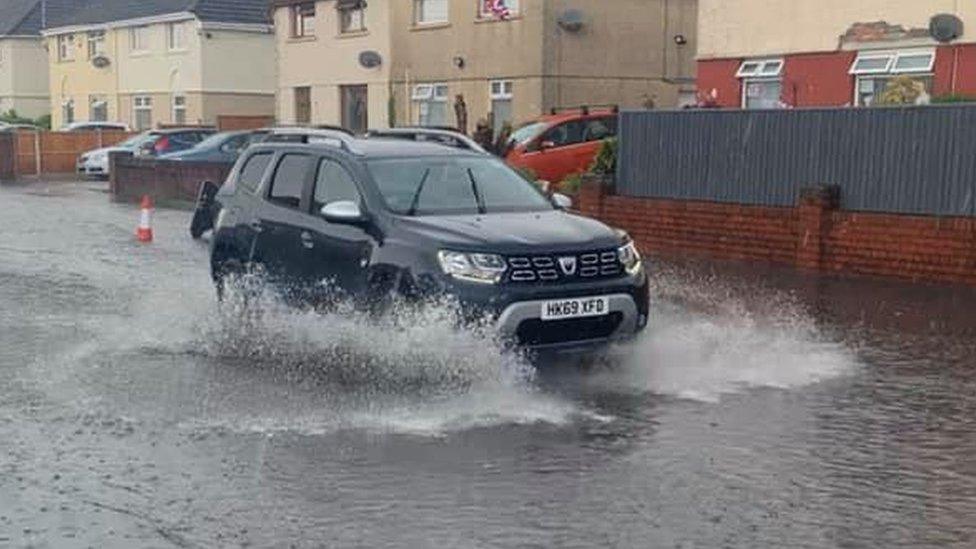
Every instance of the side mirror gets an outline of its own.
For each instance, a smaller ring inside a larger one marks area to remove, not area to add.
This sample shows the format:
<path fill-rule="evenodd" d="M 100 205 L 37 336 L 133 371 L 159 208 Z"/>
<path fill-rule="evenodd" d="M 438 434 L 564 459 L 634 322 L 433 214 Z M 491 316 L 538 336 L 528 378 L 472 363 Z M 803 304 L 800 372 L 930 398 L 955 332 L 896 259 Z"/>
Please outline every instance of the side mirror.
<path fill-rule="evenodd" d="M 321 215 L 328 221 L 334 223 L 354 224 L 362 222 L 365 218 L 358 204 L 352 201 L 337 201 L 324 205 L 320 211 Z"/>
<path fill-rule="evenodd" d="M 567 210 L 573 208 L 573 201 L 570 197 L 560 193 L 554 193 L 551 198 L 554 205 L 558 208 L 562 210 Z"/>

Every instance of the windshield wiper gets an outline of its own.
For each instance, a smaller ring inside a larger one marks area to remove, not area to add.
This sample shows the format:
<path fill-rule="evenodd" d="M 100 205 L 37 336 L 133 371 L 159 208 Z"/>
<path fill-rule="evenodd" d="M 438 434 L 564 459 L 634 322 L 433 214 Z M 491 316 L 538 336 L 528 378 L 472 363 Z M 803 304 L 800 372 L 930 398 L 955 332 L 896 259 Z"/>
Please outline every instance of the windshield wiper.
<path fill-rule="evenodd" d="M 429 167 L 425 172 L 419 183 L 416 191 L 412 199 L 410 207 L 406 214 L 409 216 L 415 216 L 418 208 L 420 198 L 427 180 L 431 172 Z"/>
<path fill-rule="evenodd" d="M 477 184 L 472 171 L 470 168 L 466 170 L 471 184 L 471 188 L 473 193 L 475 197 L 478 208 L 478 212 L 481 214 L 485 214 L 487 213 L 483 198 L 479 192 Z"/>

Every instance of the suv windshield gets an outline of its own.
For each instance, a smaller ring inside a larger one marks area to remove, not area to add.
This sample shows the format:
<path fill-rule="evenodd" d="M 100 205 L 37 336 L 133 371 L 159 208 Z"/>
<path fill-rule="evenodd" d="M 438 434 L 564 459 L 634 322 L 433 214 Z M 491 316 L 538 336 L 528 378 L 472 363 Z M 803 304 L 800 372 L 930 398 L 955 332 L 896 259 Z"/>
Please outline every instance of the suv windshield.
<path fill-rule="evenodd" d="M 487 158 L 452 157 L 426 158 L 377 160 L 368 163 L 368 168 L 388 208 L 395 213 L 406 215 L 434 215 L 542 211 L 555 209 L 542 191 L 499 161 Z"/>

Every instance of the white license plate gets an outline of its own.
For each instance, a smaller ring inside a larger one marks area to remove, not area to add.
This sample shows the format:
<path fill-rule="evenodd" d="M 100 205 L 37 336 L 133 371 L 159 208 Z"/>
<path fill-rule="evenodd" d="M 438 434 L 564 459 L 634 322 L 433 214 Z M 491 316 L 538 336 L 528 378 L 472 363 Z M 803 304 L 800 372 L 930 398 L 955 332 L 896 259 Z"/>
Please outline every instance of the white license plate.
<path fill-rule="evenodd" d="M 543 303 L 541 309 L 541 319 L 545 321 L 605 316 L 610 312 L 610 301 L 608 297 L 591 297 L 589 298 L 579 298 L 548 301 Z"/>

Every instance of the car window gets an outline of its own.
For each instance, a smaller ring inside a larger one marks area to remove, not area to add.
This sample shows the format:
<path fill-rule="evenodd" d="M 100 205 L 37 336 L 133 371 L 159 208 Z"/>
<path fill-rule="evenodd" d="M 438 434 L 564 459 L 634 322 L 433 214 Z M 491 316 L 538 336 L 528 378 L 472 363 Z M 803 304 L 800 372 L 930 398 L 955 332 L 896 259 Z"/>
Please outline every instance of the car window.
<path fill-rule="evenodd" d="M 572 121 L 557 125 L 546 133 L 542 141 L 549 141 L 553 143 L 555 147 L 560 147 L 580 143 L 583 141 L 583 135 L 584 125 L 582 121 Z"/>
<path fill-rule="evenodd" d="M 313 201 L 313 211 L 318 213 L 325 205 L 339 201 L 351 201 L 359 203 L 361 198 L 353 177 L 347 170 L 336 161 L 329 159 L 322 159 L 319 164 L 316 180 Z"/>
<path fill-rule="evenodd" d="M 273 157 L 272 153 L 259 153 L 251 156 L 246 162 L 242 168 L 238 180 L 238 185 L 252 194 L 256 192 Z"/>
<path fill-rule="evenodd" d="M 513 132 L 510 139 L 514 143 L 520 145 L 525 144 L 531 141 L 536 137 L 546 128 L 546 123 L 542 122 L 534 122 L 523 126 Z"/>
<path fill-rule="evenodd" d="M 287 154 L 279 161 L 274 174 L 268 200 L 274 203 L 290 208 L 299 209 L 306 176 L 308 172 L 309 156 L 300 154 Z"/>
<path fill-rule="evenodd" d="M 248 136 L 247 134 L 243 134 L 230 137 L 220 148 L 221 152 L 234 153 L 239 152 L 247 146 Z"/>
<path fill-rule="evenodd" d="M 389 209 L 396 213 L 410 215 L 467 214 L 551 210 L 553 206 L 540 190 L 497 159 L 461 157 L 455 158 L 436 157 L 382 160 L 368 162 L 368 169 Z"/>
<path fill-rule="evenodd" d="M 609 138 L 616 135 L 616 118 L 609 117 L 601 118 L 588 120 L 585 125 L 583 137 L 583 141 L 597 141 Z"/>

